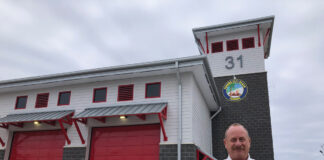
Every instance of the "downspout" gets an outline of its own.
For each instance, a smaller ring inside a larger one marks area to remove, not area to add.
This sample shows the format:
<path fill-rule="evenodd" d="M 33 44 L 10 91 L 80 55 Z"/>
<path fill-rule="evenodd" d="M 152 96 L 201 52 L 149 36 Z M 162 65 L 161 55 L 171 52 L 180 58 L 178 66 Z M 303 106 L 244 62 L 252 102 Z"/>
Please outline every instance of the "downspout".
<path fill-rule="evenodd" d="M 211 122 L 211 130 L 212 128 L 212 122 L 213 118 L 214 118 L 222 111 L 222 107 L 220 105 L 219 108 L 210 118 Z M 211 151 L 212 155 L 214 155 L 213 152 L 213 143 L 211 146 Z"/>
<path fill-rule="evenodd" d="M 177 73 L 178 87 L 178 141 L 177 146 L 178 160 L 181 160 L 181 152 L 182 136 L 182 86 L 180 74 L 179 67 L 179 62 L 177 61 L 176 60 L 175 65 L 177 69 Z"/>

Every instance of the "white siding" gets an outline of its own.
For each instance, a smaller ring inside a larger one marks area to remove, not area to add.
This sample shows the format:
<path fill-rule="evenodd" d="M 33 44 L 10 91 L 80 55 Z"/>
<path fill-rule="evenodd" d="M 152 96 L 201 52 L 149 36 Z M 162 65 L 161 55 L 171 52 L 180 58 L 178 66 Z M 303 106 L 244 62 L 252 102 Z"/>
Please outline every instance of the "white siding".
<path fill-rule="evenodd" d="M 207 54 L 209 65 L 210 63 L 211 70 L 214 77 L 226 76 L 228 75 L 243 74 L 261 72 L 265 72 L 264 59 L 264 55 L 263 46 L 262 35 L 260 35 L 261 43 L 261 47 L 258 46 L 258 35 L 256 30 L 247 31 L 238 33 L 234 33 L 209 37 L 209 49 L 210 53 Z M 247 38 L 250 37 L 254 37 L 255 43 L 255 48 L 242 49 L 242 38 Z M 232 40 L 238 38 L 239 50 L 229 51 L 225 51 L 227 50 L 226 45 L 226 40 Z M 211 53 L 211 43 L 221 41 L 223 42 L 223 52 Z M 224 60 L 229 56 L 233 56 L 233 61 L 235 65 L 233 69 L 226 69 L 224 65 L 228 65 L 228 62 Z M 240 67 L 240 63 L 237 59 L 241 54 L 243 57 L 243 68 Z"/>
<path fill-rule="evenodd" d="M 161 143 L 173 143 L 177 143 L 178 113 L 178 82 L 175 74 L 170 75 L 166 75 L 125 79 L 110 81 L 105 81 L 92 83 L 73 85 L 64 86 L 52 88 L 48 88 L 18 92 L 9 93 L 0 95 L 0 104 L 1 108 L 0 117 L 3 117 L 8 114 L 41 111 L 68 109 L 75 109 L 77 114 L 84 110 L 85 108 L 92 107 L 104 106 L 121 103 L 132 103 L 151 102 L 164 101 L 168 102 L 168 115 L 167 119 L 164 123 L 168 140 L 167 142 L 163 142 L 163 136 L 161 131 Z M 86 144 L 82 145 L 74 125 L 70 126 L 67 126 L 68 135 L 71 141 L 71 144 L 65 146 L 67 147 L 86 146 L 90 138 L 88 136 L 91 127 L 124 125 L 159 123 L 157 116 L 147 116 L 147 120 L 144 121 L 136 117 L 129 117 L 126 121 L 122 121 L 118 118 L 107 118 L 105 124 L 95 120 L 90 120 L 87 126 L 80 123 L 78 123 L 85 140 L 86 140 Z M 192 90 L 193 78 L 192 73 L 185 73 L 181 75 L 183 87 L 182 90 L 183 102 L 183 143 L 193 143 L 192 136 Z M 134 84 L 134 100 L 126 102 L 117 102 L 118 85 Z M 157 98 L 145 99 L 145 84 L 151 82 L 161 82 L 161 98 Z M 92 103 L 93 88 L 107 87 L 107 101 L 102 103 Z M 48 108 L 39 108 L 35 109 L 35 104 L 37 93 L 50 93 L 49 100 Z M 64 106 L 57 106 L 58 93 L 62 91 L 71 91 L 71 100 L 70 105 Z M 27 105 L 26 109 L 15 110 L 16 96 L 28 95 Z M 4 129 L 0 129 L 0 136 L 8 146 L 8 131 Z M 37 128 L 42 130 L 55 129 L 59 129 L 58 123 L 56 127 L 52 127 L 45 124 L 42 124 Z M 22 129 L 24 130 L 34 130 L 34 125 L 31 123 Z M 20 130 L 15 127 L 11 127 L 11 131 L 16 130 Z M 0 149 L 4 149 L 1 146 Z"/>
<path fill-rule="evenodd" d="M 192 125 L 193 135 L 193 142 L 204 151 L 210 153 L 211 153 L 212 137 L 211 123 L 210 116 L 210 112 L 206 103 L 203 96 L 202 96 L 201 92 L 196 83 L 195 81 L 192 87 L 193 97 L 196 97 L 192 99 L 193 104 L 192 107 L 193 108 L 192 115 L 193 116 L 192 120 L 193 126 Z"/>

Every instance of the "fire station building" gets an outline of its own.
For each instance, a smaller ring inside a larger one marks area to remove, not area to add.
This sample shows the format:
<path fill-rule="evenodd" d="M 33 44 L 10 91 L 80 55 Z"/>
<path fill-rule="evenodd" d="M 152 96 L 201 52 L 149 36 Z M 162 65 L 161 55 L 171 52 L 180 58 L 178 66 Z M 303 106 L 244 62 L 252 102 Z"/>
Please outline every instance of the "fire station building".
<path fill-rule="evenodd" d="M 273 160 L 272 136 L 267 81 L 264 60 L 269 58 L 274 16 L 260 18 L 213 26 L 197 28 L 193 29 L 194 38 L 197 44 L 200 54 L 196 56 L 119 66 L 48 75 L 10 80 L 0 81 L 0 160 L 45 160 L 121 160 L 127 159 L 138 160 L 169 160 L 173 159 L 204 160 L 226 159 L 227 154 L 223 144 L 224 133 L 228 125 L 235 122 L 243 124 L 249 131 L 252 141 L 250 154 L 254 159 Z"/>

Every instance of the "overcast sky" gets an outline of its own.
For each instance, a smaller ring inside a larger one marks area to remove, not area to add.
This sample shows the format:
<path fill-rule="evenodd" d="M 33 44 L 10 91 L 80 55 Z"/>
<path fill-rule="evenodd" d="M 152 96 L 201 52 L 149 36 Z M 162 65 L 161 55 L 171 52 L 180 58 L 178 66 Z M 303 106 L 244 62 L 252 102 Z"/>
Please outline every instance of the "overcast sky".
<path fill-rule="evenodd" d="M 280 160 L 319 160 L 324 158 L 319 151 L 321 146 L 324 142 L 324 106 L 321 101 L 324 96 L 324 88 L 320 85 L 324 80 L 324 0 L 292 0 L 288 1 L 280 0 L 269 1 L 257 0 L 231 0 L 224 1 L 214 0 L 204 1 L 182 0 L 177 1 L 171 0 L 112 0 L 106 1 L 54 0 L 0 0 L 0 80 L 5 80 L 33 76 L 119 65 L 196 55 L 200 54 L 193 39 L 192 28 L 218 24 L 266 16 L 275 15 L 275 19 L 270 56 L 266 61 L 266 68 L 268 76 L 275 159 Z"/>

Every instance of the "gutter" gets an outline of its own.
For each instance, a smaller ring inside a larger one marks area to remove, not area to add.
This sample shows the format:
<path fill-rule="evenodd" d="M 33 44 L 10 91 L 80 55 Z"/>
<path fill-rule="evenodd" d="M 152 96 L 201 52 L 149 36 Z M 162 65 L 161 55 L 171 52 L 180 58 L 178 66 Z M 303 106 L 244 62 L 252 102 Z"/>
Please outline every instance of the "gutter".
<path fill-rule="evenodd" d="M 177 154 L 178 160 L 181 160 L 181 152 L 182 136 L 182 86 L 180 73 L 179 66 L 179 62 L 177 61 L 175 62 L 175 66 L 177 69 L 177 74 L 176 72 L 178 83 L 178 137 L 177 150 Z"/>

